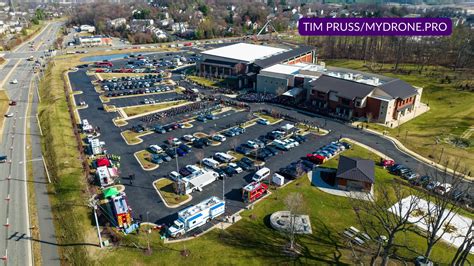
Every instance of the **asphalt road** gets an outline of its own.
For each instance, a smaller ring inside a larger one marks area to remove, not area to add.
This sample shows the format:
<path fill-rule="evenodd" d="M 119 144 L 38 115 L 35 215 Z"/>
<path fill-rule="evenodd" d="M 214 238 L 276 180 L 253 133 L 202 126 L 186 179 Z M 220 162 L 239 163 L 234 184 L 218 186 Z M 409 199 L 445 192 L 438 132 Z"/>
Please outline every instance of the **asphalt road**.
<path fill-rule="evenodd" d="M 40 52 L 49 49 L 55 38 L 56 34 L 60 27 L 60 23 L 51 23 L 33 39 L 36 44 L 36 51 L 31 51 L 27 42 L 12 52 L 5 53 L 5 57 L 8 61 L 0 71 L 0 75 L 5 82 L 4 86 L 11 100 L 17 101 L 17 105 L 10 108 L 10 112 L 14 113 L 13 117 L 5 119 L 2 140 L 0 147 L 0 154 L 8 155 L 11 162 L 0 164 L 0 197 L 7 204 L 0 204 L 0 218 L 3 226 L 0 230 L 0 254 L 4 259 L 4 263 L 8 265 L 32 265 L 32 257 L 30 235 L 30 230 L 40 230 L 41 239 L 33 239 L 41 242 L 41 253 L 44 265 L 59 265 L 57 248 L 45 248 L 45 242 L 55 244 L 54 228 L 51 218 L 51 209 L 47 195 L 37 195 L 43 202 L 37 202 L 41 228 L 37 229 L 31 229 L 29 223 L 27 198 L 26 155 L 25 151 L 26 141 L 26 136 L 29 132 L 27 125 L 31 117 L 26 113 L 28 104 L 28 93 L 30 89 L 30 83 L 35 76 L 33 72 L 33 62 L 25 61 L 30 55 L 39 56 Z M 37 127 L 31 129 L 32 137 L 33 160 L 36 162 L 41 153 L 39 137 L 36 133 Z M 44 177 L 44 169 L 35 162 L 34 167 L 34 177 L 36 182 Z M 30 106 L 31 114 L 35 119 L 36 111 L 36 104 Z M 40 184 L 35 183 L 36 194 L 41 193 L 38 189 Z M 12 79 L 18 80 L 18 84 L 9 84 Z M 40 217 L 49 217 L 49 220 L 44 220 Z M 46 189 L 43 181 L 43 194 Z"/>

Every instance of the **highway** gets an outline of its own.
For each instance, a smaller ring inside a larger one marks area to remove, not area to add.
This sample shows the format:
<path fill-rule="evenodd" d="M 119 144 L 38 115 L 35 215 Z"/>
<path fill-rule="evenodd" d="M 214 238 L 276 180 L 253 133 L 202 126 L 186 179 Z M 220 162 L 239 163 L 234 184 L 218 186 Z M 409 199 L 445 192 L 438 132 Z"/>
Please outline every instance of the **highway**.
<path fill-rule="evenodd" d="M 0 206 L 0 220 L 2 224 L 0 231 L 0 257 L 5 265 L 33 265 L 32 241 L 39 241 L 41 245 L 41 254 L 43 265 L 59 265 L 59 257 L 54 234 L 54 228 L 49 200 L 46 191 L 46 182 L 41 154 L 40 136 L 36 121 L 37 95 L 33 95 L 34 104 L 29 99 L 29 92 L 36 94 L 33 81 L 37 78 L 33 71 L 33 62 L 25 60 L 30 56 L 38 57 L 51 47 L 61 26 L 60 22 L 55 22 L 48 25 L 31 40 L 36 44 L 32 50 L 27 43 L 23 43 L 12 52 L 8 52 L 3 56 L 7 61 L 0 70 L 0 76 L 2 80 L 1 86 L 5 89 L 10 99 L 17 102 L 17 106 L 11 106 L 8 113 L 13 113 L 13 117 L 5 118 L 0 147 L 0 155 L 8 155 L 8 162 L 0 164 L 0 198 L 3 202 Z M 39 221 L 39 228 L 31 228 L 29 219 L 28 206 L 28 198 L 26 168 L 26 137 L 30 132 L 33 154 L 34 182 Z M 31 230 L 39 230 L 40 239 L 31 239 Z M 16 79 L 19 83 L 13 84 L 9 83 Z"/>

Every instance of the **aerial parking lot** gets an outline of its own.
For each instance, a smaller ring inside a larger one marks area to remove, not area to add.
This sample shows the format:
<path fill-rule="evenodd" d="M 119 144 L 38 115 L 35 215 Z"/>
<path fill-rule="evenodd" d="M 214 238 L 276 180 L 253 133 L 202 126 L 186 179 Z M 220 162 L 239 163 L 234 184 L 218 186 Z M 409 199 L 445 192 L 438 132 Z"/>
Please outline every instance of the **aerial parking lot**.
<path fill-rule="evenodd" d="M 332 131 L 324 130 L 327 120 L 298 110 L 274 105 L 259 104 L 259 99 L 250 99 L 250 101 L 185 80 L 180 70 L 171 72 L 166 68 L 156 72 L 138 73 L 110 73 L 96 72 L 97 64 L 93 64 L 68 73 L 73 90 L 83 92 L 74 94 L 75 101 L 85 106 L 77 110 L 83 129 L 85 121 L 95 128 L 87 140 L 89 146 L 99 147 L 98 154 L 89 157 L 94 160 L 107 154 L 111 158 L 119 158 L 121 170 L 107 174 L 114 178 L 97 181 L 98 169 L 92 170 L 91 180 L 105 191 L 105 187 L 115 186 L 120 191 L 125 191 L 130 216 L 136 221 L 144 221 L 144 216 L 159 227 L 164 226 L 168 239 L 195 236 L 232 217 L 238 217 L 241 211 L 254 206 L 257 201 L 277 191 L 277 186 L 284 186 L 301 177 L 308 177 L 312 186 L 319 186 L 317 179 L 321 177 L 327 187 L 339 186 L 335 179 L 333 170 L 322 171 L 313 175 L 312 171 L 332 158 L 337 158 L 329 162 L 332 168 L 338 163 L 340 153 L 353 154 L 366 149 L 359 146 L 353 149 L 352 145 L 356 146 L 359 130 L 345 128 L 338 123 L 331 122 Z M 389 158 L 376 167 L 386 175 L 390 175 L 382 166 L 406 180 L 422 180 L 410 168 L 415 164 L 385 143 L 386 150 L 393 158 L 376 151 L 370 158 Z M 213 216 L 199 218 L 199 226 L 184 226 L 205 212 L 206 208 L 223 211 Z M 365 141 L 374 146 L 380 145 L 380 140 L 368 137 L 368 133 L 362 133 Z M 115 66 L 128 67 L 130 58 L 109 62 Z M 430 184 L 424 176 L 425 184 L 410 183 L 429 190 Z M 359 189 L 366 189 L 365 185 L 348 182 L 349 186 Z M 106 215 L 100 215 L 101 223 L 107 223 Z M 395 161 L 404 162 L 408 165 L 392 165 Z M 162 54 L 171 58 L 177 58 L 172 55 Z M 248 93 L 248 97 L 259 97 Z M 340 196 L 341 192 L 331 192 Z M 133 230 L 132 226 L 123 230 Z M 351 140 L 343 140 L 347 136 Z"/>
<path fill-rule="evenodd" d="M 275 119 L 255 111 L 240 103 L 206 97 L 196 98 L 190 89 L 181 87 L 179 92 L 175 91 L 177 86 L 169 85 L 170 89 L 155 94 L 121 95 L 117 97 L 109 97 L 107 102 L 103 103 L 103 96 L 111 92 L 110 87 L 124 86 L 139 87 L 138 82 L 142 82 L 144 88 L 152 88 L 163 82 L 170 82 L 165 78 L 157 77 L 153 74 L 139 78 L 124 77 L 106 80 L 95 79 L 90 76 L 95 74 L 91 68 L 85 68 L 69 73 L 72 88 L 83 93 L 75 95 L 75 102 L 87 102 L 87 108 L 78 110 L 81 121 L 85 119 L 98 128 L 100 141 L 104 142 L 109 154 L 120 156 L 121 171 L 119 180 L 125 187 L 128 202 L 133 208 L 133 216 L 139 217 L 148 213 L 150 220 L 159 224 L 170 224 L 176 217 L 178 211 L 183 208 L 200 202 L 213 196 L 224 197 L 226 202 L 226 215 L 230 215 L 246 207 L 242 194 L 242 188 L 252 182 L 255 172 L 262 168 L 269 168 L 272 173 L 286 167 L 291 170 L 281 171 L 287 181 L 294 179 L 296 174 L 302 174 L 310 168 L 311 162 L 300 160 L 317 148 L 337 139 L 302 131 L 296 127 L 285 130 L 285 126 L 294 125 L 296 121 L 288 121 L 284 119 Z M 180 201 L 176 191 L 170 191 L 176 181 L 172 176 L 172 172 L 178 173 L 181 177 L 191 176 L 193 170 L 214 171 L 218 177 L 210 183 L 197 189 L 191 189 L 191 193 Z M 126 125 L 118 126 L 112 121 L 129 108 L 138 108 L 133 116 L 122 116 L 126 121 Z M 293 143 L 280 145 L 275 144 L 276 139 L 292 139 Z M 157 180 L 165 180 L 166 189 L 159 194 L 160 189 Z M 113 106 L 121 111 L 104 111 L 104 104 Z M 204 230 L 213 224 L 211 223 L 196 230 Z M 219 157 L 223 154 L 229 155 L 229 160 Z M 160 108 L 159 104 L 167 105 Z M 108 86 L 108 92 L 103 86 Z"/>

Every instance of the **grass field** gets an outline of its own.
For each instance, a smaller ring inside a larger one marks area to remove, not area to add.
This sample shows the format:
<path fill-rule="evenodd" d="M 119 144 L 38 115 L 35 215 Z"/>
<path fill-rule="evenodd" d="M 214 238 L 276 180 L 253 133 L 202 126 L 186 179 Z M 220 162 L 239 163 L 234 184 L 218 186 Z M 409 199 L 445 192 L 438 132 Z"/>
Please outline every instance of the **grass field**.
<path fill-rule="evenodd" d="M 170 179 L 164 178 L 158 180 L 153 183 L 155 187 L 166 202 L 169 205 L 176 205 L 181 203 L 189 199 L 189 195 L 178 195 L 174 192 L 173 183 Z"/>
<path fill-rule="evenodd" d="M 390 70 L 392 65 L 388 64 L 376 73 L 405 80 L 413 85 L 423 87 L 422 102 L 430 106 L 430 111 L 394 129 L 388 129 L 379 125 L 373 124 L 369 126 L 380 131 L 387 130 L 389 135 L 397 138 L 410 149 L 437 162 L 449 160 L 451 164 L 459 160 L 468 168 L 468 172 L 474 172 L 474 135 L 464 140 L 470 144 L 469 148 L 460 148 L 446 142 L 447 139 L 458 139 L 469 127 L 474 125 L 474 93 L 457 89 L 457 85 L 472 81 L 473 72 L 457 72 L 441 67 L 429 67 L 421 74 L 415 71 L 414 65 L 405 65 L 401 68 L 406 71 L 412 70 L 410 74 L 393 74 Z M 343 67 L 370 72 L 370 69 L 366 67 L 362 61 L 348 60 L 331 60 L 325 62 L 330 66 Z M 450 77 L 451 83 L 441 82 L 446 76 Z"/>
<path fill-rule="evenodd" d="M 5 90 L 1 89 L 0 90 L 0 129 L 3 129 L 4 119 L 5 121 L 5 117 L 4 115 L 6 114 L 9 107 L 9 99 L 7 94 Z"/>
<path fill-rule="evenodd" d="M 352 265 L 354 261 L 350 249 L 343 241 L 339 234 L 349 226 L 357 226 L 356 219 L 349 199 L 327 194 L 312 186 L 308 179 L 304 177 L 281 189 L 275 191 L 267 198 L 255 205 L 253 210 L 247 210 L 241 213 L 242 220 L 222 232 L 218 228 L 211 232 L 194 240 L 173 244 L 163 244 L 156 232 L 151 233 L 151 240 L 153 252 L 152 256 L 144 256 L 142 250 L 131 248 L 123 248 L 99 252 L 100 263 L 117 264 L 147 264 L 159 260 L 161 265 L 181 265 L 188 264 L 203 265 L 312 265 L 325 265 L 329 264 L 346 265 Z M 284 209 L 283 199 L 291 192 L 299 192 L 303 195 L 307 212 L 311 219 L 313 234 L 306 236 L 299 236 L 297 240 L 303 251 L 300 257 L 293 258 L 286 255 L 282 251 L 286 241 L 284 237 L 269 227 L 268 220 L 269 215 L 275 211 Z M 408 248 L 399 248 L 396 254 L 409 260 L 413 258 L 424 251 L 425 244 L 424 239 L 412 232 L 401 233 L 396 243 L 405 244 Z M 440 242 L 433 251 L 432 259 L 436 262 L 445 264 L 449 262 L 455 250 Z M 376 172 L 376 188 L 389 185 L 394 177 L 378 166 Z M 136 245 L 146 247 L 146 238 L 143 234 L 139 235 L 132 234 L 124 238 L 123 243 L 129 246 Z M 377 160 L 377 156 L 355 145 L 353 150 L 345 151 L 344 156 L 355 156 Z M 334 159 L 326 163 L 326 167 L 336 167 L 338 160 Z M 191 253 L 186 257 L 181 255 L 182 249 L 188 249 Z M 363 251 L 356 254 L 362 256 L 364 263 L 368 263 L 368 257 L 364 257 Z"/>
<path fill-rule="evenodd" d="M 167 109 L 172 108 L 170 107 L 181 105 L 187 102 L 188 101 L 181 100 L 177 101 L 173 101 L 154 104 L 142 105 L 122 108 L 122 109 L 128 117 L 131 117 L 147 113 L 156 112 Z"/>

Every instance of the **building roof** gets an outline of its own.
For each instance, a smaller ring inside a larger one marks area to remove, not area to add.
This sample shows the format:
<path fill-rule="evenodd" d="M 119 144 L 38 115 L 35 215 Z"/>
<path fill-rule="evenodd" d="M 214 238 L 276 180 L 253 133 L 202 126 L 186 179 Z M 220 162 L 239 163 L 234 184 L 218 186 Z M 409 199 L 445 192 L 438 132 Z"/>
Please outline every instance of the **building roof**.
<path fill-rule="evenodd" d="M 260 71 L 260 73 L 264 74 L 265 73 L 270 73 L 285 74 L 289 75 L 292 74 L 296 74 L 301 68 L 301 66 L 292 65 L 284 64 L 276 64 L 269 67 L 265 68 Z"/>
<path fill-rule="evenodd" d="M 411 85 L 404 81 L 399 79 L 394 79 L 379 86 L 382 90 L 394 98 L 398 98 L 405 99 L 415 95 L 418 94 L 417 90 Z"/>
<path fill-rule="evenodd" d="M 314 50 L 314 47 L 302 45 L 294 49 L 288 50 L 282 53 L 277 54 L 267 58 L 261 59 L 255 61 L 255 64 L 260 67 L 263 68 L 282 62 L 297 56 L 303 54 L 310 52 Z"/>
<path fill-rule="evenodd" d="M 285 49 L 267 46 L 250 44 L 246 43 L 238 43 L 221 47 L 202 52 L 203 55 L 207 55 L 216 56 L 224 58 L 236 60 L 251 63 L 258 59 L 261 59 L 280 53 L 287 51 Z"/>
<path fill-rule="evenodd" d="M 375 166 L 374 161 L 370 160 L 363 159 L 357 158 L 352 158 L 346 157 L 341 155 L 339 158 L 339 162 L 336 177 L 351 180 L 357 181 L 366 182 L 373 184 L 375 180 L 375 172 L 374 168 Z"/>
<path fill-rule="evenodd" d="M 333 77 L 327 75 L 323 75 L 309 84 L 315 90 L 327 93 L 331 92 L 336 92 L 339 97 L 350 99 L 359 98 L 363 98 L 369 95 L 376 87 L 370 85 L 350 80 L 346 80 L 341 78 Z"/>

